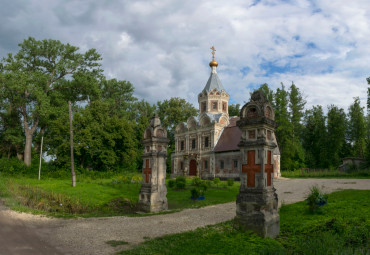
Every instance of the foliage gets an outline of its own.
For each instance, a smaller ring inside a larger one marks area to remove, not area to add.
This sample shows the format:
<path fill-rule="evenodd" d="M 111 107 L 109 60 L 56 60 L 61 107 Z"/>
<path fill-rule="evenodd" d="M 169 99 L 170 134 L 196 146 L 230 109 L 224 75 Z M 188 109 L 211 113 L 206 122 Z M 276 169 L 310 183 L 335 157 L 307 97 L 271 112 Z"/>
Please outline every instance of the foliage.
<path fill-rule="evenodd" d="M 203 182 L 202 181 L 199 177 L 195 177 L 192 181 L 192 185 L 195 186 L 201 186 L 199 185 Z"/>
<path fill-rule="evenodd" d="M 366 128 L 366 120 L 364 114 L 364 107 L 361 107 L 360 98 L 356 97 L 353 104 L 349 108 L 348 119 L 349 117 L 348 133 L 349 143 L 353 144 L 352 151 L 352 156 L 360 157 L 364 157 L 365 148 Z"/>
<path fill-rule="evenodd" d="M 85 170 L 77 175 L 77 179 L 78 185 L 73 188 L 70 184 L 68 173 L 64 179 L 43 178 L 39 181 L 35 178 L 12 176 L 14 177 L 4 176 L 1 172 L 0 185 L 0 195 L 5 204 L 14 210 L 61 217 L 88 217 L 122 215 L 132 215 L 137 211 L 136 207 L 140 185 L 134 182 L 135 176 L 140 176 L 129 173 L 121 173 L 110 177 L 104 176 L 106 172 L 95 172 L 89 175 L 90 171 Z M 224 203 L 234 201 L 239 189 L 239 185 L 235 185 L 229 189 L 208 188 L 201 183 L 199 190 L 207 191 L 207 199 L 193 203 L 189 196 L 189 189 L 168 189 L 167 197 L 170 210 L 199 207 L 215 204 Z M 69 204 L 67 207 L 55 206 L 54 198 L 58 198 L 64 206 Z"/>
<path fill-rule="evenodd" d="M 185 189 L 186 185 L 186 178 L 183 176 L 178 176 L 175 181 L 176 185 L 175 185 L 177 189 Z"/>
<path fill-rule="evenodd" d="M 350 172 L 345 172 L 337 170 L 321 169 L 298 169 L 293 171 L 289 171 L 283 170 L 281 173 L 283 177 L 292 178 L 370 178 L 370 169 L 366 169 Z"/>
<path fill-rule="evenodd" d="M 313 106 L 312 110 L 307 110 L 305 114 L 304 121 L 305 128 L 303 136 L 303 145 L 305 149 L 306 153 L 306 163 L 308 167 L 315 168 L 324 168 L 328 165 L 327 149 L 326 151 L 327 143 L 327 133 L 325 124 L 326 120 L 321 106 Z"/>
<path fill-rule="evenodd" d="M 213 183 L 218 187 L 219 183 L 220 183 L 220 179 L 217 177 L 213 179 Z"/>
<path fill-rule="evenodd" d="M 176 184 L 175 180 L 171 180 L 173 179 L 169 180 L 168 181 L 168 187 L 171 188 L 175 187 Z"/>
<path fill-rule="evenodd" d="M 31 163 L 31 158 L 32 140 L 35 133 L 39 128 L 45 129 L 50 118 L 52 119 L 59 114 L 61 105 L 66 104 L 68 100 L 75 101 L 87 100 L 87 95 L 94 95 L 97 91 L 97 81 L 100 77 L 101 71 L 99 62 L 102 58 L 93 48 L 82 54 L 78 52 L 80 48 L 67 44 L 63 44 L 59 41 L 55 40 L 48 40 L 38 41 L 31 37 L 19 44 L 20 49 L 14 56 L 10 53 L 4 61 L 4 79 L 1 85 L 1 102 L 7 102 L 7 107 L 17 112 L 23 121 L 25 140 L 24 161 L 28 167 Z"/>
<path fill-rule="evenodd" d="M 235 116 L 240 116 L 240 104 L 230 104 L 232 105 L 228 105 L 228 113 L 230 117 Z"/>
<path fill-rule="evenodd" d="M 168 235 L 158 238 L 148 240 L 131 250 L 121 251 L 120 254 L 367 254 L 370 234 L 370 219 L 365 216 L 370 213 L 368 205 L 370 201 L 370 191 L 347 190 L 333 193 L 329 195 L 330 203 L 322 209 L 322 214 L 308 213 L 304 201 L 289 205 L 283 205 L 279 212 L 281 229 L 277 239 L 263 238 L 249 232 L 245 233 L 234 229 L 232 221 L 221 223 L 211 226 L 202 227 L 195 230 L 177 234 Z"/>
<path fill-rule="evenodd" d="M 305 201 L 309 207 L 309 209 L 312 213 L 313 212 L 317 211 L 319 207 L 324 205 L 328 203 L 327 202 L 328 195 L 323 193 L 322 192 L 317 186 L 313 186 L 310 188 L 310 192 Z"/>
<path fill-rule="evenodd" d="M 168 138 L 170 140 L 167 152 L 168 152 L 167 163 L 167 170 L 171 169 L 171 154 L 175 149 L 175 140 L 174 138 L 176 126 L 177 125 L 182 122 L 186 122 L 189 117 L 197 115 L 198 111 L 192 104 L 183 99 L 177 97 L 173 97 L 168 100 L 160 101 L 157 102 L 157 112 L 161 120 L 162 126 L 167 129 Z"/>
<path fill-rule="evenodd" d="M 227 180 L 227 185 L 229 186 L 233 186 L 234 184 L 234 179 L 231 179 L 231 178 Z"/>

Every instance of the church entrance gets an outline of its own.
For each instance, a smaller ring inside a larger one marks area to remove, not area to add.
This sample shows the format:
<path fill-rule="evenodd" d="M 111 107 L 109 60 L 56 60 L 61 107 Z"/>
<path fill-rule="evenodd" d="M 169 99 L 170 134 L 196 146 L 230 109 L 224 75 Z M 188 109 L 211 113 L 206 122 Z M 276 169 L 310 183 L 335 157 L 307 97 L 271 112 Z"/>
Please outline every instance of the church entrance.
<path fill-rule="evenodd" d="M 196 176 L 196 170 L 197 166 L 196 159 L 195 161 L 194 159 L 190 161 L 189 166 L 189 176 Z"/>

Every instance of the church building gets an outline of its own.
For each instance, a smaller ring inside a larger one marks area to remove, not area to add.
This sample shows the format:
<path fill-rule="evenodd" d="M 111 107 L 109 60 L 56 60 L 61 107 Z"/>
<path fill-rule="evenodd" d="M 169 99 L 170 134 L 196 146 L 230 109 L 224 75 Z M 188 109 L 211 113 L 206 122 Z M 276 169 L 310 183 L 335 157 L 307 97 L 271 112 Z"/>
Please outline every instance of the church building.
<path fill-rule="evenodd" d="M 228 111 L 229 96 L 222 84 L 217 74 L 217 68 L 218 64 L 215 60 L 215 48 L 212 46 L 212 60 L 209 64 L 211 68 L 211 74 L 204 88 L 198 96 L 199 110 L 198 116 L 188 118 L 187 122 L 179 123 L 176 128 L 175 139 L 175 150 L 171 156 L 171 176 L 197 176 L 203 179 L 212 179 L 218 177 L 221 179 L 238 178 L 242 167 L 241 164 L 242 157 L 238 145 L 241 140 L 242 132 L 236 124 L 240 117 L 235 116 L 229 116 Z M 278 147 L 273 151 L 274 167 L 274 177 L 280 177 L 280 153 Z M 276 142 L 275 134 L 271 134 L 274 141 Z M 250 138 L 257 139 L 256 135 Z"/>

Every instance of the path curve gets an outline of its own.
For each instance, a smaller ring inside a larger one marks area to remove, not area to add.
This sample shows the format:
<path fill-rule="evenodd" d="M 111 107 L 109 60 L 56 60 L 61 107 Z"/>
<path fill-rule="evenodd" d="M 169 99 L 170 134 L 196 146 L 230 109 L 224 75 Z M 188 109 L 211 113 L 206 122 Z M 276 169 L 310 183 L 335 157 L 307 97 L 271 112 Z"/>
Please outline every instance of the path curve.
<path fill-rule="evenodd" d="M 19 239 L 18 247 L 30 247 L 28 243 L 32 241 L 38 245 L 32 248 L 35 252 L 39 246 L 38 254 L 71 254 L 75 255 L 92 254 L 111 254 L 144 241 L 146 237 L 153 238 L 168 234 L 178 233 L 229 220 L 235 217 L 235 202 L 231 202 L 197 209 L 186 209 L 180 212 L 146 217 L 124 217 L 124 216 L 104 218 L 70 219 L 57 219 L 23 213 L 19 213 L 9 210 L 5 207 L 0 205 L 0 225 L 5 221 L 11 226 L 18 227 L 18 233 L 25 233 L 24 240 Z M 325 192 L 331 192 L 344 189 L 370 189 L 370 179 L 291 179 L 282 178 L 273 181 L 279 197 L 279 203 L 288 204 L 304 200 L 311 186 L 316 185 Z M 110 240 L 124 240 L 131 244 L 113 248 L 105 242 Z M 10 247 L 14 242 L 8 244 L 8 250 L 0 250 L 0 254 L 37 254 L 35 253 L 17 253 L 16 247 Z M 4 242 L 0 243 L 0 247 L 7 247 L 5 232 L 0 230 L 0 239 Z M 33 240 L 26 239 L 33 235 Z"/>

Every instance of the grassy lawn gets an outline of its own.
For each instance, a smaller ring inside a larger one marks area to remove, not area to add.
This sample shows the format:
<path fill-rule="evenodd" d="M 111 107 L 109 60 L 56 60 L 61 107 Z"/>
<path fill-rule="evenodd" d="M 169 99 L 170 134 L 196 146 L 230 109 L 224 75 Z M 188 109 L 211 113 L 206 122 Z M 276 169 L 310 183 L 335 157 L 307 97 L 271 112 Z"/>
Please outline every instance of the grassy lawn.
<path fill-rule="evenodd" d="M 136 215 L 136 206 L 140 187 L 140 183 L 119 182 L 120 179 L 125 179 L 121 176 L 116 178 L 93 180 L 89 178 L 79 180 L 76 187 L 71 187 L 71 180 L 61 179 L 43 179 L 39 181 L 37 179 L 24 177 L 7 177 L 1 176 L 0 181 L 0 195 L 8 206 L 14 210 L 39 214 L 44 214 L 59 217 L 93 217 L 123 215 Z M 185 189 L 168 188 L 168 192 L 167 196 L 170 210 L 176 211 L 180 209 L 189 208 L 195 208 L 215 204 L 235 201 L 239 188 L 239 182 L 235 182 L 233 186 L 227 186 L 226 182 L 222 182 L 217 186 L 213 184 L 209 187 L 205 194 L 205 200 L 201 201 L 194 201 L 190 199 L 191 195 L 190 191 L 193 187 L 190 180 L 188 180 Z"/>
<path fill-rule="evenodd" d="M 358 170 L 353 171 L 349 172 L 344 172 L 337 170 L 330 170 L 326 169 L 314 170 L 307 171 L 303 169 L 304 170 L 299 170 L 289 171 L 285 170 L 281 172 L 282 177 L 291 178 L 348 178 L 365 179 L 369 179 L 370 177 L 370 169 Z"/>
<path fill-rule="evenodd" d="M 328 204 L 320 208 L 318 212 L 313 213 L 309 211 L 307 205 L 303 202 L 283 206 L 279 212 L 281 219 L 281 232 L 277 239 L 261 238 L 251 233 L 246 233 L 234 230 L 231 221 L 201 228 L 196 230 L 149 240 L 131 250 L 121 252 L 120 254 L 241 254 L 364 254 L 370 254 L 370 216 L 370 191 L 347 190 L 329 194 Z"/>

